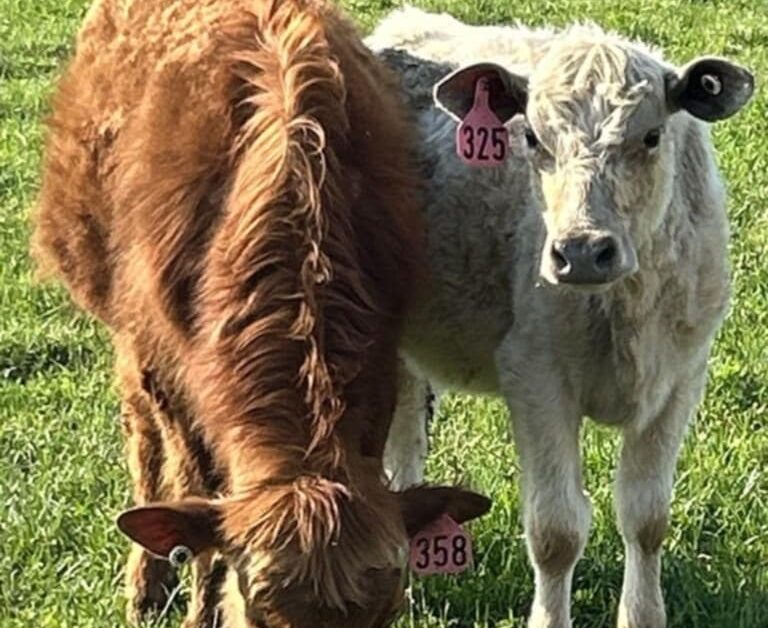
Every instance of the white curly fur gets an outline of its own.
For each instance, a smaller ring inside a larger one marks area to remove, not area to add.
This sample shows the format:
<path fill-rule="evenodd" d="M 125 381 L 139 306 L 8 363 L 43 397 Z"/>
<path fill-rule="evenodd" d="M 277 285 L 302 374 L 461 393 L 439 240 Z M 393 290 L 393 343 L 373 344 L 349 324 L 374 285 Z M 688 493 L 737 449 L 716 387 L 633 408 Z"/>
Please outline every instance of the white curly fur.
<path fill-rule="evenodd" d="M 425 212 L 428 223 L 432 286 L 412 314 L 402 350 L 410 362 L 443 386 L 463 391 L 502 394 L 508 403 L 523 472 L 524 525 L 537 583 L 530 627 L 569 627 L 571 578 L 588 536 L 591 507 L 582 485 L 579 434 L 583 415 L 620 428 L 623 444 L 616 477 L 616 511 L 626 550 L 625 576 L 619 612 L 620 627 L 662 627 L 666 621 L 659 580 L 661 544 L 668 517 L 677 452 L 704 388 L 711 343 L 726 311 L 729 294 L 725 197 L 706 126 L 684 111 L 668 110 L 665 77 L 674 70 L 657 51 L 585 24 L 558 31 L 510 26 L 468 26 L 451 17 L 407 7 L 388 16 L 367 41 L 400 72 L 423 137 L 422 161 L 430 184 Z M 527 121 L 520 116 L 509 124 L 512 156 L 503 168 L 468 169 L 454 154 L 455 121 L 431 103 L 432 84 L 457 67 L 479 61 L 493 61 L 529 81 Z M 588 227 L 620 234 L 623 254 L 635 254 L 637 272 L 601 290 L 575 290 L 548 282 L 546 254 L 554 237 Z M 402 406 L 397 415 L 388 449 L 391 466 L 404 465 L 414 478 L 425 451 L 399 436 L 420 430 L 424 414 Z M 528 123 L 555 157 L 552 171 L 540 171 L 520 132 Z M 657 124 L 665 127 L 659 147 L 640 157 L 643 133 Z M 407 394 L 403 402 L 418 407 Z"/>

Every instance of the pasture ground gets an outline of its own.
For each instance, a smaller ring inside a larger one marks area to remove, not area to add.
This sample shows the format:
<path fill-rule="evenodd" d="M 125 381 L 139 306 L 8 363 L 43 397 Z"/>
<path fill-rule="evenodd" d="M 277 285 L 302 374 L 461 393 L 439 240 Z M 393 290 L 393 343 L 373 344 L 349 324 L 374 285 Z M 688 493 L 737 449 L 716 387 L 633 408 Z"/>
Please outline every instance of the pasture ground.
<path fill-rule="evenodd" d="M 42 120 L 53 81 L 68 54 L 88 0 L 0 0 L 0 628 L 85 628 L 123 625 L 122 568 L 127 545 L 113 525 L 113 518 L 130 500 L 117 418 L 118 408 L 110 373 L 111 356 L 106 332 L 72 308 L 61 288 L 33 284 L 27 252 L 27 216 L 37 188 Z M 768 628 L 768 343 L 768 215 L 768 96 L 763 89 L 746 111 L 713 131 L 720 161 L 731 190 L 732 260 L 735 285 L 732 313 L 716 344 L 707 397 L 687 440 L 680 464 L 663 574 L 671 626 L 681 628 Z M 478 563 L 474 573 L 457 579 L 434 578 L 414 583 L 412 607 L 400 627 L 520 627 L 532 596 L 531 572 L 526 562 L 519 517 L 516 457 L 507 437 L 505 409 L 497 400 L 451 397 L 434 425 L 429 474 L 434 480 L 464 480 L 495 498 L 492 514 L 473 525 Z M 763 81 L 768 73 L 768 7 L 763 0 L 467 0 L 417 1 L 417 5 L 449 11 L 471 22 L 522 21 L 533 24 L 589 20 L 663 47 L 670 58 L 681 63 L 703 53 L 723 54 L 750 66 Z M 588 549 L 576 572 L 574 587 L 575 627 L 613 626 L 620 586 L 622 549 L 612 513 L 611 478 L 617 443 L 613 432 L 588 426 L 583 446 L 587 484 L 594 501 L 594 524 Z M 346 0 L 345 5 L 367 28 L 397 3 L 386 0 Z M 156 626 L 178 625 L 168 617 L 157 620 Z"/>

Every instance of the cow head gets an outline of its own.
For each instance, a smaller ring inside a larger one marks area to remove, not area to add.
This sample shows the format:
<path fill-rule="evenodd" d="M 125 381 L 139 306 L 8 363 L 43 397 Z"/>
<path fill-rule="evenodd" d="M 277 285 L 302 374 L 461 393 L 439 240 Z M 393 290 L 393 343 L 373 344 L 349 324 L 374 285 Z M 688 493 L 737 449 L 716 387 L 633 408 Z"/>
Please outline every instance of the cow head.
<path fill-rule="evenodd" d="M 403 601 L 406 536 L 411 536 L 446 513 L 459 523 L 480 516 L 489 510 L 491 501 L 480 495 L 453 487 L 417 487 L 395 495 L 385 491 L 371 501 L 355 496 L 340 485 L 315 478 L 282 487 L 263 488 L 257 495 L 213 501 L 195 499 L 171 504 L 156 504 L 125 511 L 118 519 L 118 525 L 125 534 L 156 556 L 172 559 L 191 558 L 213 551 L 220 552 L 235 572 L 244 604 L 245 623 L 252 628 L 382 628 L 391 624 L 400 611 Z"/>
<path fill-rule="evenodd" d="M 526 77 L 498 65 L 485 63 L 460 68 L 442 80 L 435 88 L 436 104 L 459 120 L 471 109 L 476 80 L 484 76 L 491 91 L 489 105 L 503 122 L 524 113 L 526 126 L 524 146 L 534 178 L 534 189 L 543 208 L 546 237 L 539 267 L 542 278 L 553 284 L 577 284 L 586 289 L 600 289 L 638 270 L 638 249 L 661 226 L 665 209 L 672 202 L 673 182 L 679 168 L 707 167 L 707 155 L 699 155 L 701 164 L 678 164 L 685 125 L 678 124 L 680 112 L 710 122 L 727 118 L 743 107 L 753 93 L 753 77 L 746 69 L 720 58 L 701 58 L 675 71 L 664 64 L 649 51 L 595 29 L 579 27 L 565 32 L 554 40 Z"/>

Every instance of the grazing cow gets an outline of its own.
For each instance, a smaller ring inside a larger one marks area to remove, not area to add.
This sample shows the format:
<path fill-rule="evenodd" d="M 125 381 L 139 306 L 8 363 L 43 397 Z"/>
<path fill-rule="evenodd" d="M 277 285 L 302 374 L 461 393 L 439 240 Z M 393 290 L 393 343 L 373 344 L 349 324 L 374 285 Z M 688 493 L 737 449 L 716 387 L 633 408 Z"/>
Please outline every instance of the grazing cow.
<path fill-rule="evenodd" d="M 53 106 L 34 240 L 38 260 L 65 281 L 75 300 L 111 328 L 122 395 L 122 416 L 137 507 L 120 515 L 119 527 L 145 549 L 135 546 L 128 567 L 129 614 L 135 619 L 166 604 L 164 585 L 172 578 L 166 559 L 195 558 L 193 592 L 185 626 L 218 625 L 218 591 L 229 566 L 243 596 L 241 621 L 256 627 L 375 627 L 389 625 L 401 601 L 404 546 L 409 535 L 446 513 L 459 522 L 487 512 L 490 503 L 483 496 L 449 487 L 420 487 L 397 494 L 386 488 L 381 459 L 395 403 L 398 337 L 405 306 L 420 269 L 419 183 L 408 152 L 413 135 L 393 77 L 363 45 L 353 27 L 323 0 L 98 0 L 87 15 L 73 60 L 59 84 Z"/>
<path fill-rule="evenodd" d="M 616 479 L 616 511 L 626 550 L 626 566 L 618 619 L 620 627 L 661 627 L 667 621 L 659 582 L 661 547 L 668 519 L 675 463 L 685 429 L 703 393 L 712 340 L 726 312 L 729 296 L 725 199 L 706 124 L 735 114 L 752 96 L 753 78 L 745 69 L 719 58 L 701 58 L 678 70 L 662 60 L 657 52 L 594 27 L 578 26 L 555 32 L 506 27 L 471 27 L 449 17 L 406 8 L 385 20 L 367 42 L 398 70 L 422 134 L 421 159 L 429 186 L 426 212 L 432 284 L 408 318 L 403 346 L 407 360 L 440 385 L 470 391 L 502 394 L 508 403 L 522 470 L 525 532 L 536 583 L 530 627 L 569 627 L 571 578 L 588 536 L 591 509 L 582 484 L 578 436 L 584 415 L 621 429 L 623 441 Z M 483 107 L 475 89 L 509 133 L 509 160 L 497 168 L 471 168 L 456 156 L 457 123 Z M 424 442 L 421 423 L 404 410 L 396 415 L 387 464 L 401 483 L 419 479 L 418 462 L 424 455 L 411 444 Z"/>

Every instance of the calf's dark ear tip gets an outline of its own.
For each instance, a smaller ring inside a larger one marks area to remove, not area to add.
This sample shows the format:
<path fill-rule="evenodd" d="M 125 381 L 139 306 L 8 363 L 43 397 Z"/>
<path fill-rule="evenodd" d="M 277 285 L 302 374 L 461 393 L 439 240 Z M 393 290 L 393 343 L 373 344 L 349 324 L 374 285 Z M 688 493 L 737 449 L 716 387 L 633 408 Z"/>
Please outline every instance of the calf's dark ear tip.
<path fill-rule="evenodd" d="M 135 518 L 136 509 L 129 509 L 123 511 L 117 515 L 114 522 L 116 527 L 124 534 L 132 538 L 133 525 Z"/>
<path fill-rule="evenodd" d="M 117 515 L 114 520 L 115 526 L 122 530 L 126 524 L 126 521 L 129 520 L 129 511 L 123 511 Z"/>
<path fill-rule="evenodd" d="M 475 494 L 476 505 L 476 509 L 478 512 L 477 518 L 488 513 L 491 509 L 493 504 L 492 500 L 488 497 L 484 495 L 479 494 Z"/>
<path fill-rule="evenodd" d="M 486 496 L 472 491 L 464 490 L 461 499 L 461 507 L 454 513 L 463 521 L 470 521 L 481 517 L 488 513 L 492 506 L 492 500 Z"/>

